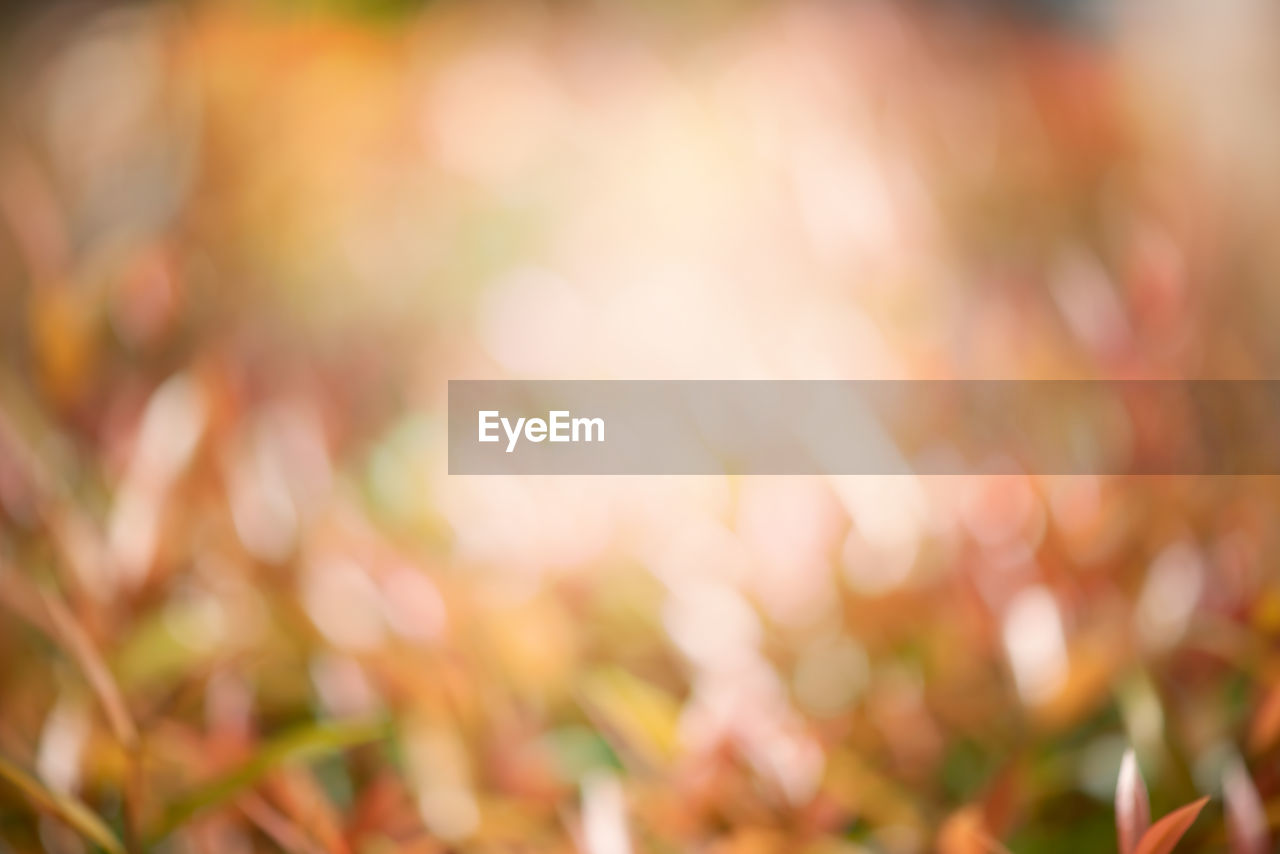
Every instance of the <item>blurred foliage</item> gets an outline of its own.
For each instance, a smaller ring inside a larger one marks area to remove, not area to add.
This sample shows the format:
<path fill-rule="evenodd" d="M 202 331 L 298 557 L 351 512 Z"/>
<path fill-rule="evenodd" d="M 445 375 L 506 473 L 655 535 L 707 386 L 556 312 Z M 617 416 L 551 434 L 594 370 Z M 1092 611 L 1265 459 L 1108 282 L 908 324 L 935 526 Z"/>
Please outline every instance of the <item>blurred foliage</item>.
<path fill-rule="evenodd" d="M 393 3 L 168 3 L 11 11 L 0 84 L 0 851 L 481 851 L 922 853 L 1112 851 L 1120 826 L 1144 832 L 1143 803 L 1177 851 L 1268 852 L 1280 812 L 1279 488 L 1272 478 L 1071 478 L 1010 474 L 968 478 L 449 478 L 443 419 L 448 378 L 1269 377 L 1278 363 L 1280 120 L 1272 105 L 1280 48 L 1273 4 L 1056 4 L 1053 16 L 1007 14 L 1000 3 Z M 1160 425 L 1129 424 L 1133 455 L 1160 439 Z M 1119 786 L 1121 765 L 1130 746 L 1142 773 Z"/>

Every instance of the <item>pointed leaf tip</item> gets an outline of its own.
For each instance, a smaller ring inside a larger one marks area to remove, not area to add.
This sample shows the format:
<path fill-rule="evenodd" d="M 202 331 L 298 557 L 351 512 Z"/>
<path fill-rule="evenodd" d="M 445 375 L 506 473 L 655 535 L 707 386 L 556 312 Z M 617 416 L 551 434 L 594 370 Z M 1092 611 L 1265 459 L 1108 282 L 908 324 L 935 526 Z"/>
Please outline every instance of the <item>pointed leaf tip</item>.
<path fill-rule="evenodd" d="M 1133 750 L 1129 748 L 1123 756 L 1116 790 L 1115 807 L 1119 854 L 1135 854 L 1137 847 L 1150 825 L 1150 813 L 1148 792 Z"/>
<path fill-rule="evenodd" d="M 1142 839 L 1136 850 L 1136 854 L 1170 854 L 1181 839 L 1190 828 L 1209 799 L 1207 796 L 1170 813 L 1151 826 Z"/>

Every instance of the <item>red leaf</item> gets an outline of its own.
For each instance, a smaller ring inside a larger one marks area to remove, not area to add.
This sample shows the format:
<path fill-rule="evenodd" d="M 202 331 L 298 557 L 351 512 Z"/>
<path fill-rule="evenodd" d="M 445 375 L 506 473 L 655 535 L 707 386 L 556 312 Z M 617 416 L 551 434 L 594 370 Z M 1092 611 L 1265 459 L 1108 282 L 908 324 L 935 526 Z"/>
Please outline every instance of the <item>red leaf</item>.
<path fill-rule="evenodd" d="M 1150 826 L 1150 813 L 1148 793 L 1133 750 L 1129 748 L 1123 756 L 1115 796 L 1115 811 L 1119 854 L 1134 854 L 1141 839 Z"/>
<path fill-rule="evenodd" d="M 1146 832 L 1136 850 L 1136 854 L 1169 854 L 1194 822 L 1209 799 L 1207 796 L 1170 813 L 1157 822 Z"/>

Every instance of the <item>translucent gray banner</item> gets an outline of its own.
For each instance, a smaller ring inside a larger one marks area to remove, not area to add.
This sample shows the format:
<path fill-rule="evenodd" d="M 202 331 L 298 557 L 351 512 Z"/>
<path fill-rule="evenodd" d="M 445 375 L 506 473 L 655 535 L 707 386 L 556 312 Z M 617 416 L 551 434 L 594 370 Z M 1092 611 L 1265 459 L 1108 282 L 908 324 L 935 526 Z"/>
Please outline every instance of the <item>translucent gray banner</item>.
<path fill-rule="evenodd" d="M 1280 475 L 1280 381 L 450 381 L 449 386 L 449 470 L 451 474 L 953 474 L 1016 470 L 1045 474 Z"/>

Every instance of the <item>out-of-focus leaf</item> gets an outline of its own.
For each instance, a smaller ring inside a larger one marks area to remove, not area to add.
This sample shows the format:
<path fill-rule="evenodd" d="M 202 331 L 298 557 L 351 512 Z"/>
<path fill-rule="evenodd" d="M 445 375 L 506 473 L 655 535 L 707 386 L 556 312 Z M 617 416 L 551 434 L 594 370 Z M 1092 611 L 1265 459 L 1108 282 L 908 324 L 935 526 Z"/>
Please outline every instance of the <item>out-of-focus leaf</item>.
<path fill-rule="evenodd" d="M 1260 796 L 1243 762 L 1236 760 L 1229 764 L 1224 775 L 1223 786 L 1227 826 L 1232 854 L 1266 854 L 1270 846 L 1266 815 Z"/>
<path fill-rule="evenodd" d="M 1119 854 L 1133 854 L 1150 825 L 1150 809 L 1148 792 L 1133 750 L 1129 749 L 1125 752 L 1120 768 L 1115 797 L 1115 812 Z"/>
<path fill-rule="evenodd" d="M 83 803 L 70 796 L 52 791 L 18 766 L 0 756 L 0 776 L 16 788 L 38 809 L 56 816 L 110 854 L 124 854 L 125 850 L 121 842 L 111 829 Z"/>
<path fill-rule="evenodd" d="M 265 834 L 278 844 L 282 849 L 290 854 L 324 854 L 326 849 L 306 835 L 302 830 L 300 824 L 293 822 L 276 810 L 261 797 L 247 795 L 241 799 L 240 806 L 243 813 Z"/>
<path fill-rule="evenodd" d="M 268 773 L 280 765 L 303 760 L 379 739 L 386 734 L 386 726 L 380 723 L 327 723 L 305 727 L 288 732 L 260 747 L 252 759 L 241 766 L 201 786 L 174 801 L 165 814 L 152 835 L 158 839 L 166 836 L 199 812 L 226 803 L 253 786 Z"/>
<path fill-rule="evenodd" d="M 988 786 L 981 800 L 982 813 L 985 825 L 995 837 L 1002 837 L 1007 833 L 1019 808 L 1024 780 L 1021 767 L 1015 762 L 1005 766 Z"/>
<path fill-rule="evenodd" d="M 951 814 L 944 822 L 940 830 L 937 842 L 940 854 L 990 854 L 989 836 L 980 806 L 972 803 Z"/>
<path fill-rule="evenodd" d="M 616 771 L 622 769 L 618 758 L 606 740 L 589 728 L 578 726 L 567 726 L 548 732 L 542 741 L 553 758 L 558 772 L 566 781 L 576 781 L 592 770 L 603 768 Z"/>
<path fill-rule="evenodd" d="M 1037 707 L 1036 714 L 1045 725 L 1052 728 L 1065 727 L 1097 710 L 1106 702 L 1110 687 L 1114 683 L 1117 661 L 1114 652 L 1116 639 L 1103 631 L 1095 632 L 1072 639 L 1068 658 L 1070 666 L 1063 684 L 1047 701 Z"/>
<path fill-rule="evenodd" d="M 826 776 L 826 791 L 839 805 L 851 814 L 863 816 L 873 824 L 915 827 L 921 824 L 922 818 L 910 791 L 888 776 L 880 773 L 875 767 L 852 751 L 842 749 L 829 758 Z"/>
<path fill-rule="evenodd" d="M 128 690 L 165 685 L 193 672 L 212 656 L 212 651 L 196 649 L 192 645 L 183 643 L 175 636 L 173 628 L 189 615 L 162 610 L 136 621 L 136 627 L 129 637 L 120 643 L 112 659 L 112 671 L 117 674 L 121 687 Z"/>
<path fill-rule="evenodd" d="M 49 618 L 64 648 L 81 670 L 102 706 L 116 739 L 126 748 L 137 743 L 137 729 L 120 688 L 93 641 L 60 596 L 48 591 L 41 591 L 41 597 Z"/>
<path fill-rule="evenodd" d="M 581 688 L 583 702 L 590 714 L 610 733 L 620 739 L 622 747 L 646 762 L 660 766 L 673 757 L 676 748 L 679 707 L 676 701 L 660 689 L 616 667 L 596 671 L 584 679 Z"/>
<path fill-rule="evenodd" d="M 1280 681 L 1268 689 L 1258 706 L 1251 725 L 1249 739 L 1250 749 L 1256 753 L 1265 751 L 1274 745 L 1280 735 Z"/>
<path fill-rule="evenodd" d="M 358 850 L 367 850 L 364 846 L 377 844 L 376 840 L 391 837 L 406 837 L 419 831 L 421 819 L 412 795 L 403 781 L 390 773 L 383 773 L 367 784 L 360 792 L 347 820 L 346 835 Z"/>
<path fill-rule="evenodd" d="M 94 340 L 96 331 L 91 309 L 72 287 L 61 283 L 56 286 L 34 290 L 29 306 L 29 328 L 44 386 L 56 400 L 65 402 L 75 399 L 83 390 L 92 374 L 96 344 Z"/>
<path fill-rule="evenodd" d="M 1168 814 L 1151 826 L 1142 839 L 1136 850 L 1136 854 L 1170 854 L 1180 840 L 1190 828 L 1209 799 L 1207 796 Z"/>
<path fill-rule="evenodd" d="M 334 852 L 346 849 L 342 834 L 343 823 L 335 805 L 308 769 L 291 769 L 271 776 L 263 785 L 272 802 L 278 805 L 280 812 L 297 826 L 306 828 L 309 836 L 318 842 L 323 850 Z"/>

